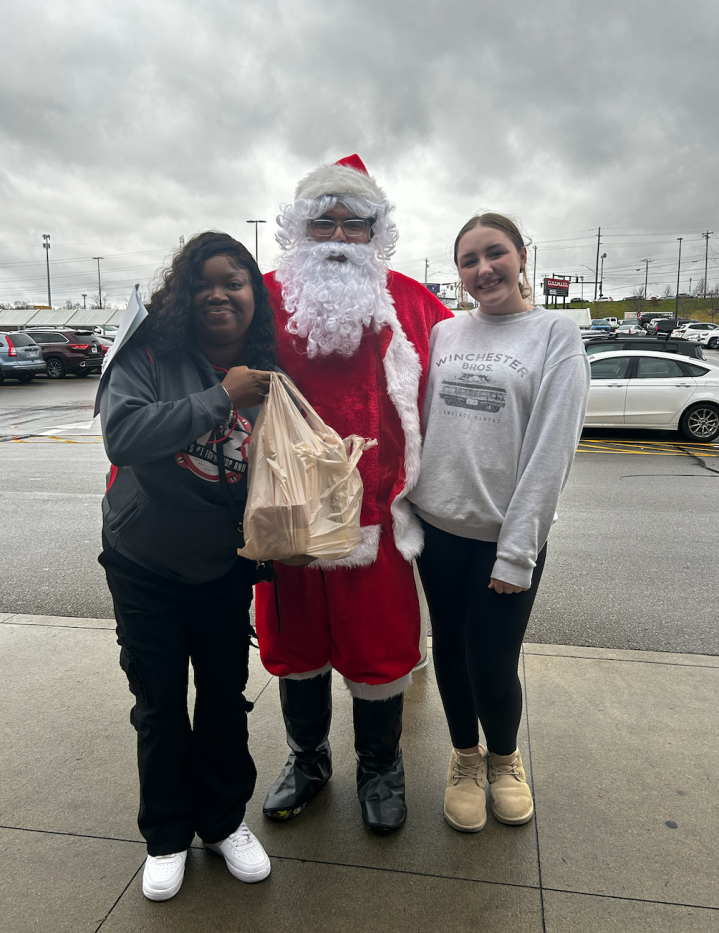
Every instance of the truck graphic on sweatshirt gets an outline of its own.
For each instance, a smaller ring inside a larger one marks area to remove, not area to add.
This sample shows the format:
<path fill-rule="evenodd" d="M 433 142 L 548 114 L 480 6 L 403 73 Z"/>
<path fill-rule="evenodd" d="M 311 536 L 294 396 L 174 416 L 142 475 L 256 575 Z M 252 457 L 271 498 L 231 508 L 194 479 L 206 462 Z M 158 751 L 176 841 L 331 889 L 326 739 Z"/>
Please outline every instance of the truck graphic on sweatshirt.
<path fill-rule="evenodd" d="M 488 384 L 491 377 L 473 373 L 464 373 L 456 379 L 443 379 L 441 385 L 439 395 L 447 405 L 454 407 L 491 412 L 498 412 L 505 404 L 506 389 Z"/>

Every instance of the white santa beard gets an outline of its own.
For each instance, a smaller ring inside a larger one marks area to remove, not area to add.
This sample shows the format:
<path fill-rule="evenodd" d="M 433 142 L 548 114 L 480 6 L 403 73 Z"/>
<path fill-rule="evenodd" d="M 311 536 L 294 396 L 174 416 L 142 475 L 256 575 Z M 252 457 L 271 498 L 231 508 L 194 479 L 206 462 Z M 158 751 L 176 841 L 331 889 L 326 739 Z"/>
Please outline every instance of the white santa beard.
<path fill-rule="evenodd" d="M 378 259 L 373 244 L 352 244 L 344 242 L 330 242 L 320 243 L 307 239 L 285 255 L 278 268 L 276 275 L 281 285 L 285 308 L 288 314 L 287 331 L 307 340 L 307 353 L 310 358 L 336 353 L 350 358 L 359 348 L 365 326 L 378 331 L 388 320 L 386 308 L 386 266 Z M 331 261 L 328 256 L 345 256 L 345 261 Z"/>

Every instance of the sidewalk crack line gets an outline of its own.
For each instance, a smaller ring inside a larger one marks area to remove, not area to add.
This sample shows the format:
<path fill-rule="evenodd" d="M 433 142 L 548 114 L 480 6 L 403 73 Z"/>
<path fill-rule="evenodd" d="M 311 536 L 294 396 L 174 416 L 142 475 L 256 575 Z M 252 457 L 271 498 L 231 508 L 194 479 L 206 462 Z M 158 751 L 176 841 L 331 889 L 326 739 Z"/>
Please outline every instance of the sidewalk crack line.
<path fill-rule="evenodd" d="M 537 855 L 537 865 L 541 911 L 542 931 L 546 933 L 546 925 L 540 848 L 538 826 L 538 818 L 536 796 L 534 782 L 534 765 L 532 751 L 528 696 L 526 674 L 526 666 L 524 645 L 522 645 L 521 657 L 522 661 L 522 674 L 524 694 L 524 705 L 527 728 L 528 755 L 531 774 L 531 789 L 535 807 L 534 818 L 534 826 Z"/>

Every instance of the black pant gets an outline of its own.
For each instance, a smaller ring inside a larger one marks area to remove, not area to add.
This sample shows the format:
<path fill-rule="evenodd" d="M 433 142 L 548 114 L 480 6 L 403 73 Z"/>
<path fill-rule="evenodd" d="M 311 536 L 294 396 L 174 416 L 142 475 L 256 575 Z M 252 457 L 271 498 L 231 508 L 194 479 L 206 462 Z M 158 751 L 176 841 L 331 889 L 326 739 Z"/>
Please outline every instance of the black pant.
<path fill-rule="evenodd" d="M 145 569 L 107 547 L 98 559 L 105 569 L 114 604 L 121 664 L 136 700 L 130 719 L 137 732 L 140 797 L 138 824 L 150 855 L 163 855 L 187 849 L 196 833 L 207 843 L 219 842 L 239 827 L 255 785 L 256 769 L 248 749 L 247 714 L 252 707 L 242 695 L 247 684 L 253 565 L 240 557 L 230 573 L 212 582 L 194 585 L 170 581 Z M 196 698 L 192 728 L 188 713 L 188 667 L 192 661 Z"/>
<path fill-rule="evenodd" d="M 522 692 L 518 672 L 518 662 L 522 643 L 544 566 L 546 546 L 539 553 L 530 589 L 522 593 L 499 594 L 488 586 L 497 551 L 496 543 L 478 541 L 449 534 L 423 521 L 425 546 L 418 565 L 429 608 L 432 625 L 432 651 L 438 684 L 454 748 L 470 748 L 478 743 L 479 734 L 477 721 L 481 722 L 489 750 L 500 755 L 511 754 L 517 747 L 517 736 L 522 710 Z"/>

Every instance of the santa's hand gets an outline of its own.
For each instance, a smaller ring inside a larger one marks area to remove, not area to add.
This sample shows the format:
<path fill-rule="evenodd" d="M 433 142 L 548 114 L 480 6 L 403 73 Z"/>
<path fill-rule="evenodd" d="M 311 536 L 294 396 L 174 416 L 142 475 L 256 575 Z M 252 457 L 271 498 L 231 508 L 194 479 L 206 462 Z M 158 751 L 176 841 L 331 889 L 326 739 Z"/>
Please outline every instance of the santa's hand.
<path fill-rule="evenodd" d="M 246 366 L 238 366 L 230 368 L 222 383 L 230 398 L 234 407 L 238 409 L 247 409 L 261 404 L 269 391 L 271 373 L 250 369 Z"/>
<path fill-rule="evenodd" d="M 498 594 L 512 594 L 526 591 L 529 588 L 524 588 L 492 577 L 490 579 L 489 588 L 493 588 Z"/>
<path fill-rule="evenodd" d="M 279 561 L 281 563 L 287 566 L 294 567 L 302 567 L 307 566 L 317 559 L 306 555 L 301 555 L 299 556 L 290 558 Z"/>

